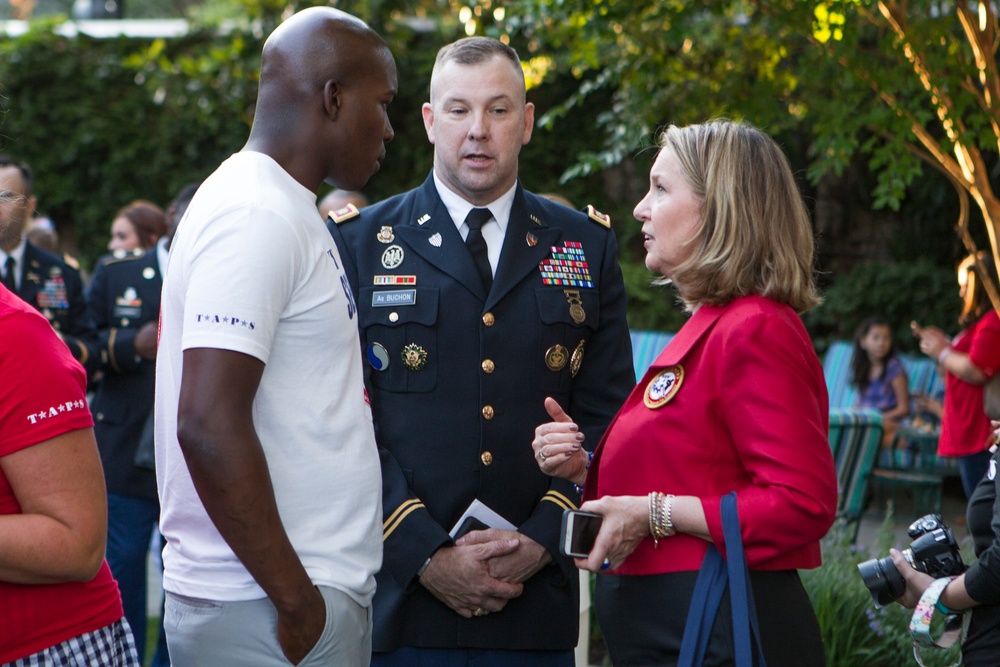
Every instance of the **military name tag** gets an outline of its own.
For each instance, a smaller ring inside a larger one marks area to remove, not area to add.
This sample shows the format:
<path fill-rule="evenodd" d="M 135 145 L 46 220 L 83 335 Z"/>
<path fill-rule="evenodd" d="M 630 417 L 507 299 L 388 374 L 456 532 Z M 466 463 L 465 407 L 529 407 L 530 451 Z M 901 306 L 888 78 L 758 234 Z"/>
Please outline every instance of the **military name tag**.
<path fill-rule="evenodd" d="M 396 306 L 415 305 L 416 301 L 416 289 L 410 289 L 408 290 L 391 290 L 374 292 L 372 296 L 372 307 L 383 307 Z"/>

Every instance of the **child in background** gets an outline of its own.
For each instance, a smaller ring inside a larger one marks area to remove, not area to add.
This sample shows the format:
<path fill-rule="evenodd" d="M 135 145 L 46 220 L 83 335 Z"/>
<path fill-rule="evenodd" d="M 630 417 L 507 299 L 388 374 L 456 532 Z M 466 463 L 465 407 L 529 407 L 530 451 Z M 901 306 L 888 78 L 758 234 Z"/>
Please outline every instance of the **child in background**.
<path fill-rule="evenodd" d="M 885 428 L 884 445 L 892 442 L 899 420 L 910 413 L 910 401 L 907 376 L 893 348 L 890 323 L 883 318 L 875 316 L 867 319 L 861 324 L 856 333 L 852 363 L 851 383 L 858 389 L 858 407 L 867 407 L 879 410 L 882 414 Z"/>

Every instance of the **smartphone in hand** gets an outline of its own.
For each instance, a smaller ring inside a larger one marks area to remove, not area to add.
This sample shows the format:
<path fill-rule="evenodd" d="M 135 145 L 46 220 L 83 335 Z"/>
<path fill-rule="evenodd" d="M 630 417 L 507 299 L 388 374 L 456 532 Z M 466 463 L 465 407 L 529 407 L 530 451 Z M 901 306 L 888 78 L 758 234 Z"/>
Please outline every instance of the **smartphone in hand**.
<path fill-rule="evenodd" d="M 593 547 L 604 518 L 597 514 L 576 510 L 567 510 L 563 513 L 560 544 L 560 551 L 563 555 L 576 558 L 586 558 Z"/>

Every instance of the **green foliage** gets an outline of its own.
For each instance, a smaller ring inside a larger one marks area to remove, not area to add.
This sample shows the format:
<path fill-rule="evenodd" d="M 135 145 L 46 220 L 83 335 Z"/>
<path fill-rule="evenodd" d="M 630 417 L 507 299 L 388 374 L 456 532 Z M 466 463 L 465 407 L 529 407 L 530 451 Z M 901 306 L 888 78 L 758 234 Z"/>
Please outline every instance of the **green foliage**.
<path fill-rule="evenodd" d="M 802 580 L 819 621 L 826 657 L 826 667 L 909 667 L 914 664 L 911 639 L 907 629 L 912 612 L 894 603 L 877 611 L 858 573 L 857 564 L 873 558 L 886 556 L 890 547 L 904 546 L 893 543 L 893 519 L 890 512 L 883 524 L 878 541 L 870 550 L 850 544 L 851 531 L 835 527 L 823 541 L 823 566 L 817 569 L 802 572 Z M 923 656 L 928 667 L 937 667 L 954 663 L 959 654 L 958 647 L 947 650 L 923 650 Z"/>
<path fill-rule="evenodd" d="M 259 50 L 259 41 L 247 39 L 216 47 L 210 34 L 196 34 L 180 40 L 154 41 L 121 38 L 96 40 L 82 35 L 73 38 L 55 35 L 52 23 L 42 22 L 21 38 L 0 40 L 0 103 L 3 115 L 0 150 L 25 160 L 33 167 L 40 210 L 52 218 L 66 240 L 78 243 L 84 264 L 89 266 L 104 250 L 111 219 L 117 210 L 135 198 L 145 198 L 165 206 L 184 184 L 205 177 L 215 165 L 242 145 L 247 131 L 247 90 L 254 85 L 245 59 Z M 169 58 L 201 49 L 215 50 L 208 59 L 189 58 L 193 64 L 184 78 L 173 79 L 140 65 L 146 50 L 159 54 L 158 66 Z"/>
<path fill-rule="evenodd" d="M 935 266 L 925 259 L 911 262 L 867 264 L 861 265 L 851 272 L 837 277 L 826 289 L 824 303 L 803 317 L 815 345 L 821 354 L 835 338 L 852 340 L 857 326 L 869 316 L 880 315 L 894 323 L 893 338 L 898 350 L 916 352 L 917 346 L 908 325 L 913 319 L 924 325 L 935 325 L 946 331 L 955 331 L 960 305 L 957 296 L 958 288 L 954 271 Z"/>

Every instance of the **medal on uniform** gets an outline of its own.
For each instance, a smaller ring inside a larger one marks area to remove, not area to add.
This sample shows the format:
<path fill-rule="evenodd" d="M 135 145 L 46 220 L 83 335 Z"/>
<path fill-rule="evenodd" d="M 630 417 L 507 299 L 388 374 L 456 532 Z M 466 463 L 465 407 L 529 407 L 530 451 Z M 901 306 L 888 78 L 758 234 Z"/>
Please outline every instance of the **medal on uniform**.
<path fill-rule="evenodd" d="M 377 240 L 382 243 L 387 244 L 391 243 L 395 238 L 393 231 L 391 226 L 382 226 L 377 236 Z"/>
<path fill-rule="evenodd" d="M 580 369 L 584 355 L 584 348 L 585 342 L 582 338 L 571 355 L 570 362 L 570 373 L 572 378 L 575 378 Z"/>
<path fill-rule="evenodd" d="M 403 348 L 402 355 L 403 363 L 409 370 L 414 371 L 422 370 L 426 366 L 428 356 L 425 349 L 415 343 L 410 343 Z"/>
<path fill-rule="evenodd" d="M 681 385 L 684 377 L 684 371 L 682 365 L 675 365 L 662 370 L 651 379 L 645 390 L 643 399 L 646 406 L 651 409 L 657 409 L 669 402 L 675 396 Z"/>
<path fill-rule="evenodd" d="M 567 348 L 557 343 L 546 351 L 544 360 L 547 368 L 552 371 L 556 372 L 562 370 L 566 365 L 569 360 L 569 354 Z"/>
<path fill-rule="evenodd" d="M 155 270 L 151 267 L 145 267 L 142 273 L 143 277 L 148 280 L 155 278 Z"/>
<path fill-rule="evenodd" d="M 582 324 L 586 318 L 586 314 L 582 305 L 582 301 L 580 297 L 580 290 L 563 290 L 569 305 L 569 312 L 571 317 L 576 324 Z"/>
<path fill-rule="evenodd" d="M 393 269 L 398 267 L 403 262 L 404 256 L 404 250 L 398 245 L 390 245 L 383 253 L 381 257 L 381 264 L 386 269 Z"/>

